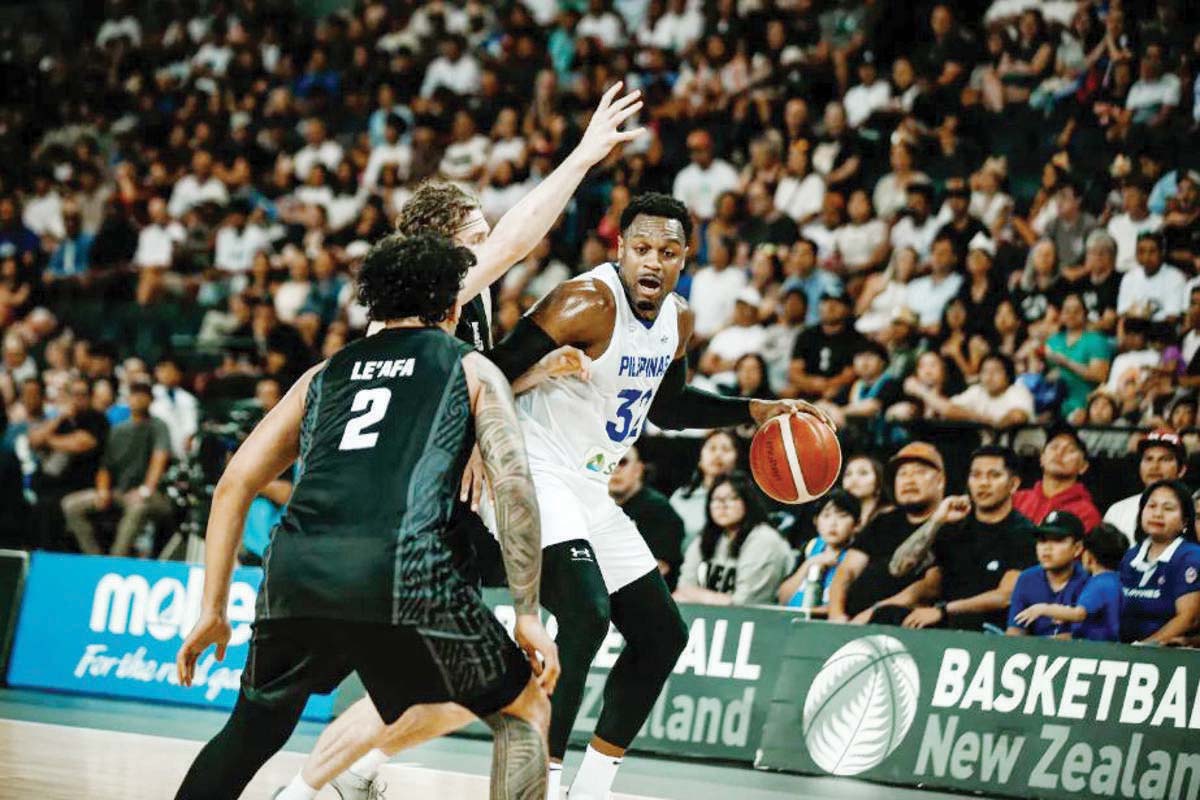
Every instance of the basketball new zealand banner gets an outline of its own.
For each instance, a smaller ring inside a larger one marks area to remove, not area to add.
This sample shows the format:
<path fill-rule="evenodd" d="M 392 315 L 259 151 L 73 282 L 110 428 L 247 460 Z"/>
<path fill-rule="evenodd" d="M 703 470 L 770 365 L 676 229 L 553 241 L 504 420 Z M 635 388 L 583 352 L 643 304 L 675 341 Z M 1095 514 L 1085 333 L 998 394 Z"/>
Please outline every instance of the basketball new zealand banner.
<path fill-rule="evenodd" d="M 233 634 L 223 661 L 217 661 L 212 647 L 200 658 L 193 687 L 178 685 L 175 663 L 176 652 L 200 615 L 204 568 L 180 563 L 42 553 L 34 553 L 26 582 L 8 675 L 8 684 L 93 695 L 105 695 L 231 709 L 236 699 L 246 658 L 262 571 L 254 567 L 234 570 L 227 611 Z M 332 715 L 332 696 L 314 696 L 305 708 L 305 718 L 327 721 Z"/>
<path fill-rule="evenodd" d="M 756 765 L 762 768 L 856 777 L 888 783 L 927 786 L 1023 798 L 1122 798 L 1183 800 L 1200 796 L 1200 671 L 1194 652 L 1087 642 L 987 636 L 981 634 L 799 623 L 787 638 L 780 672 Z"/>

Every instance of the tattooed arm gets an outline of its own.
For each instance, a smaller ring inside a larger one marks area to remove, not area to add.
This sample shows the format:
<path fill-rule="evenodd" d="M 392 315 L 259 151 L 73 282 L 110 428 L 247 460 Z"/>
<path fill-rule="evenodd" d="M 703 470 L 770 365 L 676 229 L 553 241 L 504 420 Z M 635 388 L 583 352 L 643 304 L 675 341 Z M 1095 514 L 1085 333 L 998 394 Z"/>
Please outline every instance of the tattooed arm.
<path fill-rule="evenodd" d="M 503 559 L 517 617 L 514 636 L 518 644 L 526 653 L 543 689 L 551 694 L 561 671 L 556 646 L 540 622 L 539 593 L 542 555 L 539 510 L 511 389 L 503 373 L 482 354 L 471 352 L 462 361 L 470 389 L 479 450 L 492 492 Z"/>
<path fill-rule="evenodd" d="M 969 498 L 965 496 L 953 496 L 942 499 L 931 517 L 919 527 L 898 547 L 889 563 L 889 573 L 895 577 L 904 577 L 924 566 L 930 559 L 933 542 L 944 525 L 960 522 L 972 509 Z"/>
<path fill-rule="evenodd" d="M 496 516 L 505 567 L 517 614 L 538 614 L 539 590 L 541 567 L 541 535 L 536 497 L 526 455 L 523 436 L 518 423 L 511 388 L 499 369 L 485 358 L 472 353 L 463 359 L 465 368 L 470 363 L 477 387 L 473 393 L 476 434 L 484 467 L 495 498 Z"/>

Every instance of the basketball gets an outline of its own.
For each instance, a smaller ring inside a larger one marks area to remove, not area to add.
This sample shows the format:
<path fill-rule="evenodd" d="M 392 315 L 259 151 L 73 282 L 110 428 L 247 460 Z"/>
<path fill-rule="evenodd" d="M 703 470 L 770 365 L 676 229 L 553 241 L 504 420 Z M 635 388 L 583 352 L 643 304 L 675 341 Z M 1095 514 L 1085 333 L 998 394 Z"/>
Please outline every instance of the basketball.
<path fill-rule="evenodd" d="M 809 414 L 787 414 L 772 418 L 756 432 L 750 447 L 750 467 L 756 483 L 770 497 L 776 501 L 791 504 L 805 503 L 821 496 L 833 486 L 841 470 L 842 456 L 840 445 L 834 431 L 828 424 Z"/>

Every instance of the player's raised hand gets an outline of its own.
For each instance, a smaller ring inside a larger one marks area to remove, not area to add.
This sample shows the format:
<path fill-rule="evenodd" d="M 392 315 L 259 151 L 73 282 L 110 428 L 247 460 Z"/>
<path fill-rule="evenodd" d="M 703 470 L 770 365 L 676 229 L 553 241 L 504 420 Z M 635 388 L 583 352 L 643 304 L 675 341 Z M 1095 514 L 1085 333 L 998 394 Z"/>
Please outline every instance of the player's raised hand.
<path fill-rule="evenodd" d="M 641 127 L 623 132 L 620 127 L 643 107 L 640 90 L 636 90 L 616 98 L 623 85 L 620 81 L 606 91 L 592 116 L 587 128 L 576 150 L 589 164 L 600 163 L 617 145 L 634 140 L 645 132 L 645 128 Z"/>
<path fill-rule="evenodd" d="M 552 694 L 561 673 L 561 668 L 556 644 L 545 629 L 537 615 L 533 614 L 519 614 L 516 619 L 514 637 L 517 643 L 526 654 L 541 687 L 548 694 Z"/>
<path fill-rule="evenodd" d="M 184 686 L 191 686 L 197 661 L 210 645 L 216 645 L 216 657 L 218 661 L 223 661 L 228 643 L 232 634 L 231 626 L 224 614 L 218 614 L 206 611 L 202 615 L 177 653 L 176 664 L 179 683 Z"/>
<path fill-rule="evenodd" d="M 568 345 L 564 345 L 551 352 L 541 359 L 541 365 L 545 368 L 547 377 L 553 378 L 576 377 L 583 381 L 590 379 L 591 359 L 581 349 Z"/>
<path fill-rule="evenodd" d="M 815 405 L 803 400 L 794 399 L 790 400 L 750 400 L 750 412 L 756 424 L 760 425 L 777 416 L 792 413 L 802 413 L 814 416 L 836 431 L 837 426 L 833 419 L 822 409 Z"/>

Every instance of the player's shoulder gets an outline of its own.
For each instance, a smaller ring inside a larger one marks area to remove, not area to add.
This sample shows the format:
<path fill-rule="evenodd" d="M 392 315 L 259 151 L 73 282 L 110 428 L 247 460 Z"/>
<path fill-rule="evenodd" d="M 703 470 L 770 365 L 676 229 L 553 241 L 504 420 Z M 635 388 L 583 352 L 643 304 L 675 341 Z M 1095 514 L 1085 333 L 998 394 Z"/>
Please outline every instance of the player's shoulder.
<path fill-rule="evenodd" d="M 602 278 L 590 273 L 585 274 L 562 282 L 551 291 L 540 305 L 552 308 L 560 314 L 574 314 L 587 312 L 605 314 L 615 313 L 617 306 L 617 299 L 611 287 Z"/>

